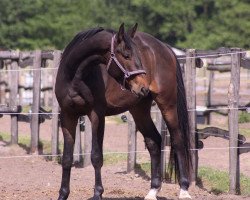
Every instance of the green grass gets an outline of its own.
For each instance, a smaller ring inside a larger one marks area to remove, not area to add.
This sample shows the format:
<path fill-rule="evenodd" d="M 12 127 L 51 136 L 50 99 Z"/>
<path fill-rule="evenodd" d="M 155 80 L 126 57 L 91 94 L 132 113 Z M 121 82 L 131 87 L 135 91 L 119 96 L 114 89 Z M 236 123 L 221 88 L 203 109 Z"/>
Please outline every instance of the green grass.
<path fill-rule="evenodd" d="M 141 164 L 136 164 L 136 168 L 137 170 L 141 170 L 145 172 L 148 176 L 150 176 L 151 170 L 151 164 L 149 163 L 139 163 Z"/>
<path fill-rule="evenodd" d="M 119 115 L 114 115 L 116 116 L 110 116 L 106 117 L 106 120 L 109 121 L 115 122 L 115 123 L 119 125 L 119 124 L 123 124 L 124 123 Z"/>
<path fill-rule="evenodd" d="M 30 149 L 30 136 L 19 135 L 18 140 L 18 145 L 27 150 L 28 152 Z M 51 152 L 51 142 L 49 141 L 44 140 L 40 140 L 39 143 L 39 149 L 42 149 L 43 154 L 50 154 Z M 0 140 L 6 142 L 6 143 L 10 143 L 11 138 L 9 133 L 4 132 L 0 132 Z M 59 143 L 59 149 L 61 152 L 63 148 L 63 144 L 61 143 Z"/>
<path fill-rule="evenodd" d="M 198 186 L 205 188 L 210 192 L 214 193 L 215 194 L 227 193 L 229 190 L 229 176 L 228 172 L 218 170 L 207 167 L 199 167 L 198 174 Z M 244 195 L 250 195 L 250 177 L 244 176 L 242 173 L 240 179 L 241 194 Z M 150 174 L 150 169 L 151 171 L 150 163 L 142 163 L 136 165 L 136 169 L 144 171 L 149 177 Z"/>
<path fill-rule="evenodd" d="M 105 152 L 107 153 L 104 153 L 104 164 L 109 165 L 115 164 L 122 161 L 126 161 L 127 159 L 127 154 L 118 153 L 116 154 L 109 154 L 109 152 Z M 28 136 L 19 135 L 18 140 L 18 145 L 29 151 L 30 147 L 30 137 Z M 42 140 L 39 143 L 39 148 L 42 149 L 43 154 L 50 154 L 51 152 L 51 143 L 50 141 Z M 9 133 L 4 132 L 0 132 L 0 141 L 3 141 L 7 143 L 10 143 L 11 138 Z M 63 143 L 59 143 L 59 149 L 61 153 L 63 148 Z"/>
<path fill-rule="evenodd" d="M 240 128 L 239 131 L 239 133 L 246 137 L 250 137 L 250 129 L 242 128 Z"/>
<path fill-rule="evenodd" d="M 242 111 L 240 112 L 239 113 L 239 123 L 245 123 L 250 122 L 250 113 L 249 113 Z"/>
<path fill-rule="evenodd" d="M 110 165 L 115 164 L 122 161 L 126 161 L 127 159 L 127 154 L 118 153 L 116 154 L 110 153 L 109 155 L 109 152 L 104 152 L 104 164 L 106 165 Z"/>
<path fill-rule="evenodd" d="M 207 189 L 211 192 L 217 194 L 223 193 L 227 193 L 229 190 L 229 176 L 228 172 L 218 170 L 207 167 L 199 167 L 198 174 L 198 175 L 200 179 L 200 186 L 202 186 L 206 188 L 208 187 L 211 189 Z M 240 180 L 241 194 L 244 195 L 250 195 L 250 178 L 245 176 L 241 174 Z"/>

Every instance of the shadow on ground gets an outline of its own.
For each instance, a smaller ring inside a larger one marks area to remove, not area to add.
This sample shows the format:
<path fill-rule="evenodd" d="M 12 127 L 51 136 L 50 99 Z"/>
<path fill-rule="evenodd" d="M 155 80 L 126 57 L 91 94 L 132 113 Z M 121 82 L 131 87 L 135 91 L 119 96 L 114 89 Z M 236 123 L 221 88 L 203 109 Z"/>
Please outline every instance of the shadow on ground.
<path fill-rule="evenodd" d="M 113 198 L 103 198 L 103 200 L 144 200 L 144 198 L 138 197 L 130 197 L 122 198 L 116 197 L 118 198 L 115 197 Z M 174 200 L 172 199 L 168 199 L 164 197 L 157 197 L 158 200 Z M 90 200 L 92 200 L 92 198 L 87 199 Z"/>

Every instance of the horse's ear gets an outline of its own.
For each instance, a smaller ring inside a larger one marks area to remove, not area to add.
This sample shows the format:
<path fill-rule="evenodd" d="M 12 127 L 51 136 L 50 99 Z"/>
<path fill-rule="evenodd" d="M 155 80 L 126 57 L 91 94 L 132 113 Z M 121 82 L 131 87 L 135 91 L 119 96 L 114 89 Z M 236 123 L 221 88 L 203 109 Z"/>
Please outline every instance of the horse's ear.
<path fill-rule="evenodd" d="M 134 23 L 136 24 L 128 31 L 128 33 L 132 39 L 134 37 L 138 26 L 138 23 Z"/>
<path fill-rule="evenodd" d="M 124 28 L 124 24 L 123 22 L 120 26 L 117 37 L 117 42 L 119 43 L 123 40 L 124 36 L 124 32 L 125 32 Z"/>

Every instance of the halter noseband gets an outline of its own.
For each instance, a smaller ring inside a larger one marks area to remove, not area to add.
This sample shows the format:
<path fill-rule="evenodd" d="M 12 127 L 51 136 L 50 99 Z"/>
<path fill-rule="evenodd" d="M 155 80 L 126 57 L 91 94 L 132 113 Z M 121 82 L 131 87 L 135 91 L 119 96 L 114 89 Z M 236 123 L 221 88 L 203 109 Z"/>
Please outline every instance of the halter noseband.
<path fill-rule="evenodd" d="M 107 65 L 107 69 L 108 71 L 111 64 L 113 60 L 116 64 L 124 74 L 123 85 L 121 85 L 121 89 L 125 90 L 125 85 L 126 79 L 127 79 L 133 75 L 144 74 L 146 74 L 146 71 L 144 70 L 137 70 L 131 71 L 131 72 L 126 70 L 121 64 L 116 57 L 114 51 L 114 44 L 115 36 L 117 35 L 114 35 L 111 40 L 111 55 L 109 61 Z"/>

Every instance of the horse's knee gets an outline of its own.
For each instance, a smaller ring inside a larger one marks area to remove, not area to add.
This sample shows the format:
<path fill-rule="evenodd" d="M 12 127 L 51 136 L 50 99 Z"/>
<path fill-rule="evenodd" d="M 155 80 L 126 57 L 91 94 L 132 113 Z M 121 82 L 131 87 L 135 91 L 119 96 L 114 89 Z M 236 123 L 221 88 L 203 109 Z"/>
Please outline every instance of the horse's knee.
<path fill-rule="evenodd" d="M 92 164 L 95 168 L 98 167 L 102 167 L 103 163 L 103 155 L 100 153 L 91 153 L 91 160 Z"/>
<path fill-rule="evenodd" d="M 151 155 L 159 155 L 161 150 L 160 148 L 161 144 L 160 146 L 161 141 L 159 142 L 157 142 L 153 140 L 150 138 L 145 138 L 145 143 Z"/>
<path fill-rule="evenodd" d="M 64 169 L 70 169 L 72 166 L 73 160 L 73 156 L 63 156 L 62 163 L 63 170 Z"/>

